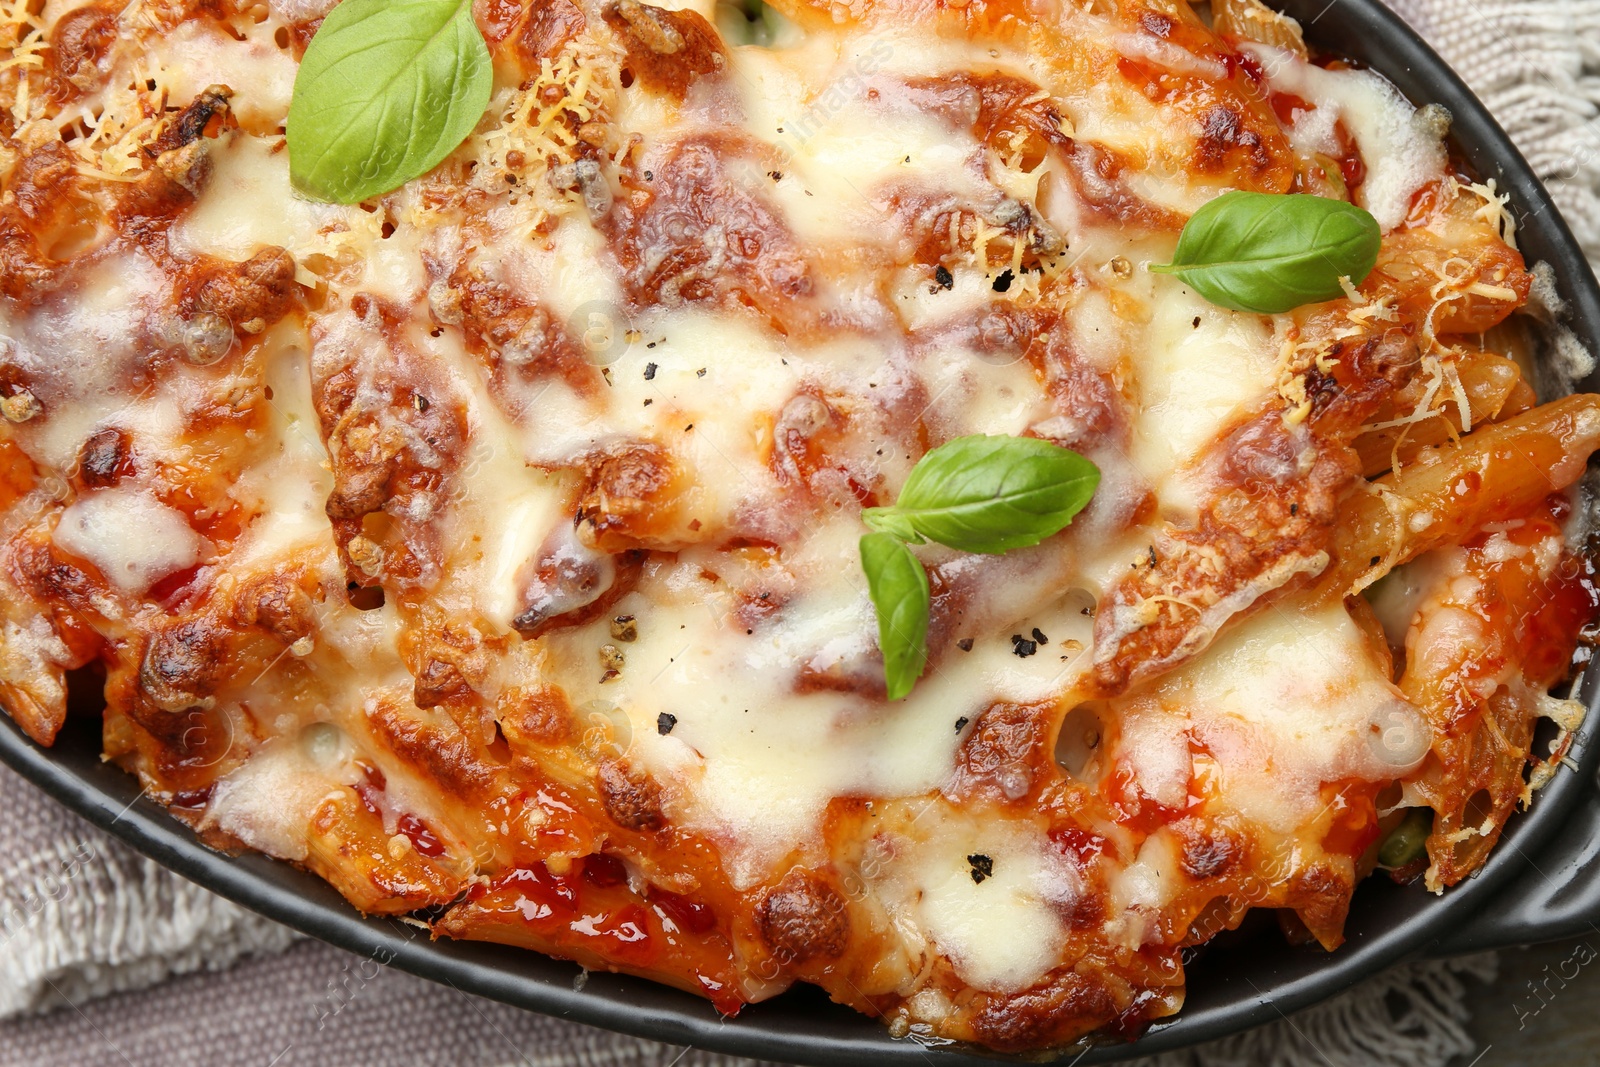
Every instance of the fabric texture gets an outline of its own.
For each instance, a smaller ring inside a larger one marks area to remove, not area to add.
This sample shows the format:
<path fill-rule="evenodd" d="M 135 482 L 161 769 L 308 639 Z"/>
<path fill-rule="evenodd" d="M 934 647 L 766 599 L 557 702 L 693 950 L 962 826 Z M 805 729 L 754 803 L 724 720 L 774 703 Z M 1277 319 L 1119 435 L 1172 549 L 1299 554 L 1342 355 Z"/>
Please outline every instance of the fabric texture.
<path fill-rule="evenodd" d="M 93 829 L 0 767 L 0 1019 L 0 1067 L 119 1064 L 129 1067 L 254 1067 L 400 1065 L 407 1067 L 753 1067 L 754 1062 L 642 1041 L 510 1008 L 421 980 L 300 936 L 200 889 Z M 1392 0 L 1398 11 L 1432 42 L 1492 109 L 1546 183 L 1592 262 L 1600 262 L 1600 0 Z M 1199 1049 L 1137 1061 L 1144 1067 L 1440 1067 L 1473 1048 L 1465 1028 L 1464 981 L 1493 978 L 1494 956 L 1401 966 L 1320 1007 Z"/>
<path fill-rule="evenodd" d="M 1506 129 L 1545 184 L 1592 263 L 1600 263 L 1600 0 L 1389 0 L 1390 6 L 1415 27 L 1458 72 Z M 1337 6 L 1324 17 L 1336 17 Z"/>

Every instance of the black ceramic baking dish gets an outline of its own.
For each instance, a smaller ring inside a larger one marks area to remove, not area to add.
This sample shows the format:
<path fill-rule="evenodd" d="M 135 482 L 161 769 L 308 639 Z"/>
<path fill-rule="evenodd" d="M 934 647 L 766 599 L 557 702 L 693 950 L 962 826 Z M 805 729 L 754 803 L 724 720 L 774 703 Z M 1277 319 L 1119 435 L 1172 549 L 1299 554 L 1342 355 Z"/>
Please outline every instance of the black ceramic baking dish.
<path fill-rule="evenodd" d="M 670 1043 L 806 1064 L 994 1065 L 993 1058 L 891 1038 L 878 1022 L 831 1003 L 813 989 L 798 989 L 725 1021 L 699 998 L 640 979 L 598 974 L 579 984 L 576 966 L 504 946 L 429 940 L 425 933 L 398 921 L 363 918 L 320 879 L 259 855 L 228 856 L 210 850 L 155 804 L 139 796 L 134 778 L 101 761 L 98 722 L 92 708 L 71 717 L 53 749 L 40 749 L 0 715 L 0 759 L 98 826 L 195 882 L 310 935 L 436 981 L 522 1007 Z M 1600 715 L 1591 714 L 1572 747 L 1569 764 L 1512 825 L 1479 875 L 1439 897 L 1374 877 L 1356 892 L 1345 945 L 1333 954 L 1285 945 L 1274 924 L 1251 925 L 1216 940 L 1189 966 L 1188 1003 L 1177 1017 L 1153 1027 L 1137 1044 L 1069 1051 L 1064 1059 L 1091 1065 L 1187 1046 L 1260 1024 L 1318 1002 L 1399 961 L 1569 936 L 1600 923 L 1600 793 L 1595 783 Z M 1482 179 L 1493 178 L 1511 197 L 1520 246 L 1530 263 L 1543 261 L 1555 268 L 1565 324 L 1591 352 L 1600 353 L 1600 287 L 1542 185 L 1492 117 L 1444 62 L 1377 0 L 1286 0 L 1282 8 L 1299 20 L 1316 47 L 1357 60 L 1383 73 L 1416 103 L 1439 102 L 1453 114 L 1454 149 Z M 1593 670 L 1577 692 L 1593 711 L 1600 700 Z M 1600 386 L 1600 374 L 1580 386 Z"/>

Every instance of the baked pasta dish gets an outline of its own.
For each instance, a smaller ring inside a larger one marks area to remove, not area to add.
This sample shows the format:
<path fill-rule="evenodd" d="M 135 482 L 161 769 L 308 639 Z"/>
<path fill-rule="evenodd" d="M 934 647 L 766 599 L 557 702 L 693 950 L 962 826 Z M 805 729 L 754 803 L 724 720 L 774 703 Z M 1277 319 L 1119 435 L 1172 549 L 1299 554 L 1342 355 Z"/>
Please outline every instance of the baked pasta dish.
<path fill-rule="evenodd" d="M 1441 891 L 1477 870 L 1512 812 L 1556 772 L 1583 709 L 1561 695 L 1596 605 L 1577 485 L 1600 438 L 1600 399 L 1533 382 L 1527 316 L 1552 312 L 1549 270 L 1523 260 L 1503 198 L 1450 157 L 1443 110 L 1412 105 L 1378 74 L 1308 51 L 1295 22 L 1242 0 L 784 0 L 741 8 L 697 0 L 0 0 L 0 704 L 34 741 L 49 746 L 72 706 L 103 696 L 103 752 L 214 848 L 258 850 L 321 875 L 363 913 L 411 916 L 442 937 L 500 942 L 694 991 L 727 1016 L 803 981 L 909 1037 L 1017 1052 L 1140 1030 L 1180 1009 L 1189 950 L 1269 908 L 1290 939 L 1336 949 L 1355 885 L 1373 873 Z"/>

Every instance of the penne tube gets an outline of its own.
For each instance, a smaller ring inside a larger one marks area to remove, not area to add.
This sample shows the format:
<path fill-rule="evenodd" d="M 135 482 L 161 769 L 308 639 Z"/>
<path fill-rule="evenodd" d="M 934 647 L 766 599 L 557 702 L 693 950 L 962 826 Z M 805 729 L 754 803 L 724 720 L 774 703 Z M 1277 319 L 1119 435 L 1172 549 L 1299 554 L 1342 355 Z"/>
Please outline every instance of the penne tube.
<path fill-rule="evenodd" d="M 1538 405 L 1537 394 L 1524 377 L 1516 383 L 1502 405 L 1499 413 L 1491 421 L 1503 420 L 1530 410 Z"/>
<path fill-rule="evenodd" d="M 1431 340 L 1454 334 L 1480 334 L 1500 324 L 1526 300 L 1532 277 L 1524 270 L 1521 254 L 1475 225 L 1480 206 L 1475 198 L 1458 196 L 1424 228 L 1396 232 L 1387 236 L 1375 270 L 1362 285 L 1365 292 L 1391 291 L 1407 307 L 1424 317 L 1424 339 Z"/>
<path fill-rule="evenodd" d="M 1291 19 L 1269 8 L 1258 0 L 1212 0 L 1213 27 L 1217 33 L 1232 39 L 1253 41 L 1282 49 L 1303 58 L 1307 53 L 1300 27 Z"/>
<path fill-rule="evenodd" d="M 1467 548 L 1444 548 L 1426 572 L 1426 586 L 1407 626 L 1405 668 L 1398 685 L 1406 700 L 1423 712 L 1431 727 L 1431 755 L 1420 775 L 1406 786 L 1406 803 L 1423 803 L 1437 812 L 1428 836 L 1427 885 L 1434 890 L 1459 882 L 1480 866 L 1511 812 L 1547 780 L 1570 743 L 1570 732 L 1583 717 L 1582 705 L 1548 696 L 1549 687 L 1567 673 L 1576 640 L 1570 621 L 1587 615 L 1589 602 L 1575 557 L 1563 554 L 1566 505 L 1548 500 L 1522 516 L 1523 521 Z M 1549 719 L 1559 730 L 1547 757 L 1534 756 L 1531 742 L 1539 719 Z"/>
<path fill-rule="evenodd" d="M 341 788 L 332 792 L 316 811 L 307 828 L 305 866 L 330 882 L 355 907 L 367 914 L 402 914 L 449 901 L 465 889 L 472 869 L 469 862 L 448 852 L 435 856 L 424 855 L 404 833 L 388 834 L 379 815 L 367 809 L 353 789 Z"/>
<path fill-rule="evenodd" d="M 1539 372 L 1536 352 L 1528 325 L 1528 316 L 1516 313 L 1479 335 L 1477 344 L 1491 351 L 1503 353 L 1517 364 L 1526 380 L 1536 380 Z"/>
<path fill-rule="evenodd" d="M 1470 423 L 1464 427 L 1458 396 L 1452 388 L 1438 389 L 1430 399 L 1432 416 L 1404 423 L 1409 408 L 1425 401 L 1425 385 L 1414 381 L 1394 403 L 1385 405 L 1374 420 L 1375 427 L 1355 440 L 1365 476 L 1374 477 L 1396 466 L 1407 466 L 1421 449 L 1455 440 L 1462 432 L 1532 408 L 1535 398 L 1516 363 L 1506 357 L 1479 350 L 1463 352 L 1452 366 L 1468 408 Z"/>
<path fill-rule="evenodd" d="M 1322 596 L 1342 596 L 1356 594 L 1402 563 L 1438 546 L 1460 543 L 1485 524 L 1518 515 L 1549 494 L 1565 488 L 1581 477 L 1588 457 L 1600 444 L 1600 396 L 1578 393 L 1489 426 L 1452 443 L 1421 450 L 1410 466 L 1371 482 L 1347 500 L 1332 545 L 1333 562 L 1317 586 Z"/>
<path fill-rule="evenodd" d="M 1520 685 L 1499 687 L 1486 702 L 1476 727 L 1464 737 L 1445 739 L 1435 746 L 1439 767 L 1418 783 L 1418 794 L 1428 797 L 1437 814 L 1427 841 L 1430 863 L 1427 873 L 1427 886 L 1435 891 L 1457 883 L 1482 865 L 1524 793 L 1523 772 L 1540 712 L 1537 695 Z"/>

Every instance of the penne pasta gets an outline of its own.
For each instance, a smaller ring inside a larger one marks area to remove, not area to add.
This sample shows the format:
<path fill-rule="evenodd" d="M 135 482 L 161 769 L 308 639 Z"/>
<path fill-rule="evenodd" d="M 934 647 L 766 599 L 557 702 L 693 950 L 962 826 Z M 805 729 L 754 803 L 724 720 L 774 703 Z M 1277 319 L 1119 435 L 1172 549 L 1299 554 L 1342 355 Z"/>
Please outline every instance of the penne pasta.
<path fill-rule="evenodd" d="M 1306 49 L 1300 27 L 1291 19 L 1267 7 L 1258 0 L 1213 0 L 1211 6 L 1214 30 L 1220 35 L 1238 40 L 1253 41 L 1286 50 L 1302 57 L 1306 56 Z"/>
<path fill-rule="evenodd" d="M 1414 381 L 1378 413 L 1372 428 L 1354 441 L 1366 476 L 1373 477 L 1410 462 L 1421 449 L 1456 439 L 1460 434 L 1482 424 L 1521 413 L 1534 405 L 1534 396 L 1515 361 L 1489 352 L 1473 350 L 1463 352 L 1453 363 L 1441 364 L 1444 373 L 1429 382 Z M 1469 421 L 1463 422 L 1461 410 L 1463 400 L 1468 408 Z M 1459 394 L 1450 386 L 1459 381 Z M 1426 403 L 1427 411 L 1416 409 Z"/>
<path fill-rule="evenodd" d="M 438 841 L 413 817 L 401 815 L 396 833 L 387 833 L 382 816 L 356 789 L 344 788 L 324 799 L 307 826 L 305 866 L 329 881 L 359 910 L 373 914 L 402 914 L 424 907 L 448 902 L 466 888 L 466 856 L 432 847 Z"/>
<path fill-rule="evenodd" d="M 1317 585 L 1324 596 L 1345 596 L 1359 592 L 1399 565 L 1432 548 L 1461 542 L 1484 525 L 1526 511 L 1543 498 L 1572 484 L 1583 472 L 1588 457 L 1600 444 L 1600 396 L 1578 393 L 1465 436 L 1459 442 L 1434 446 L 1418 452 L 1412 465 L 1361 487 L 1347 500 L 1330 549 L 1333 561 Z"/>
<path fill-rule="evenodd" d="M 1398 685 L 1407 700 L 1424 713 L 1432 730 L 1431 754 L 1420 775 L 1406 786 L 1406 803 L 1423 803 L 1436 812 L 1428 840 L 1427 883 L 1435 890 L 1458 882 L 1480 866 L 1518 802 L 1526 802 L 1566 751 L 1572 729 L 1582 717 L 1581 706 L 1549 696 L 1546 690 L 1566 673 L 1576 641 L 1569 621 L 1587 608 L 1588 594 L 1578 577 L 1582 569 L 1565 548 L 1566 503 L 1556 499 L 1466 548 L 1450 547 L 1429 557 L 1428 579 L 1405 635 L 1406 664 Z M 1532 752 L 1533 734 L 1540 718 L 1552 719 L 1558 730 L 1548 756 Z"/>

